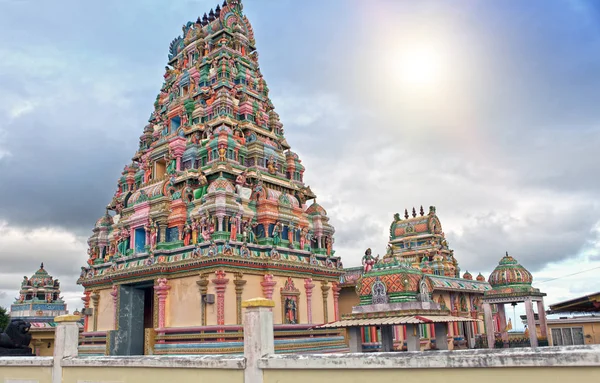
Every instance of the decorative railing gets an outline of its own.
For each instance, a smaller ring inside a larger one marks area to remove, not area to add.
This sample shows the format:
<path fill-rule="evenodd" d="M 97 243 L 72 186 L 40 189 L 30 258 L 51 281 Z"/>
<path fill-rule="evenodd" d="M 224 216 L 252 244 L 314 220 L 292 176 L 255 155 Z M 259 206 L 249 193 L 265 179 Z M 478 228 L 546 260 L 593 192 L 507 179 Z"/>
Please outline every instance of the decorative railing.
<path fill-rule="evenodd" d="M 223 326 L 212 326 L 177 328 L 156 329 L 156 334 L 152 352 L 156 355 L 209 354 L 243 354 L 243 327 L 236 325 L 225 325 Z M 316 325 L 274 325 L 275 353 L 341 352 L 348 351 L 344 330 L 335 329 L 311 329 Z"/>
<path fill-rule="evenodd" d="M 107 332 L 103 331 L 99 331 L 95 332 L 85 332 L 80 334 L 79 339 L 79 356 L 99 356 L 107 354 L 106 346 L 107 340 Z"/>

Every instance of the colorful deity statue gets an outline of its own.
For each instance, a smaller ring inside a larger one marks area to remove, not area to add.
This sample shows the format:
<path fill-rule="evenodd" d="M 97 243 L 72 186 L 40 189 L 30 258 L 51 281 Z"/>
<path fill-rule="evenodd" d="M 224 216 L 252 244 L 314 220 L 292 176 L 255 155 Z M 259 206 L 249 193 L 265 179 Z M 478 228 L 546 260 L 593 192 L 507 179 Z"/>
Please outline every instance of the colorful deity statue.
<path fill-rule="evenodd" d="M 281 240 L 281 225 L 278 221 L 274 226 L 273 228 L 272 237 L 272 242 L 274 246 L 278 246 L 280 244 Z"/>
<path fill-rule="evenodd" d="M 365 273 L 366 273 L 372 270 L 373 266 L 379 261 L 379 256 L 375 257 L 372 256 L 372 252 L 370 248 L 368 248 L 365 252 L 365 254 L 362 259 L 363 269 Z"/>
<path fill-rule="evenodd" d="M 194 191 L 194 197 L 195 199 L 199 199 L 206 193 L 208 186 L 208 181 L 206 176 L 202 170 L 200 170 L 197 177 L 199 187 L 198 189 Z"/>
<path fill-rule="evenodd" d="M 184 246 L 186 246 L 190 245 L 192 238 L 192 226 L 188 223 L 184 226 L 183 233 L 183 238 Z"/>

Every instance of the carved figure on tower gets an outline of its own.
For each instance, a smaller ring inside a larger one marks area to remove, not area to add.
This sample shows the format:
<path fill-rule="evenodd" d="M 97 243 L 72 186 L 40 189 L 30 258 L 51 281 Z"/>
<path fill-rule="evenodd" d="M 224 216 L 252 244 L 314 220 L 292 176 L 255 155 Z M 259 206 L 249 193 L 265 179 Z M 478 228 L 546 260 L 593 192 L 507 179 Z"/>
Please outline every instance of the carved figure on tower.
<path fill-rule="evenodd" d="M 373 267 L 379 260 L 379 256 L 375 257 L 372 256 L 372 252 L 370 248 L 368 248 L 365 252 L 365 254 L 362 259 L 362 263 L 364 272 L 366 273 L 370 271 Z"/>

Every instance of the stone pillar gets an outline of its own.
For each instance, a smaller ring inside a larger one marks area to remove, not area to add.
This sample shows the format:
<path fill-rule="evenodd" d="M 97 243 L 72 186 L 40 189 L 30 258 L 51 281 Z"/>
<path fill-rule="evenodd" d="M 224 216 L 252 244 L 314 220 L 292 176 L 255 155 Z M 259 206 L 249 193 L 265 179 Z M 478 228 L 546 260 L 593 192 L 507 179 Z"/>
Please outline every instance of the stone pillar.
<path fill-rule="evenodd" d="M 100 294 L 99 296 L 98 292 L 94 291 L 91 296 L 92 303 L 94 311 L 93 320 L 93 331 L 97 331 L 98 317 L 98 313 Z"/>
<path fill-rule="evenodd" d="M 61 360 L 64 358 L 69 357 L 76 357 L 78 354 L 79 330 L 77 323 L 80 319 L 80 317 L 75 315 L 62 315 L 54 318 L 54 322 L 57 324 L 55 332 L 53 358 L 52 381 L 56 383 L 59 383 L 63 381 Z"/>
<path fill-rule="evenodd" d="M 406 327 L 406 333 L 407 351 L 420 351 L 420 334 L 419 336 L 417 326 L 419 325 L 411 324 L 407 324 Z"/>
<path fill-rule="evenodd" d="M 166 222 L 161 222 L 156 224 L 159 225 L 160 241 L 158 242 L 162 243 L 166 242 L 166 238 L 167 222 L 165 221 Z"/>
<path fill-rule="evenodd" d="M 307 308 L 307 319 L 309 324 L 312 324 L 312 290 L 315 286 L 312 282 L 312 278 L 308 278 L 304 280 L 304 285 L 306 294 Z"/>
<path fill-rule="evenodd" d="M 236 308 L 237 314 L 236 316 L 237 320 L 237 324 L 242 324 L 242 296 L 244 285 L 248 282 L 242 279 L 244 274 L 236 272 L 234 281 L 236 294 Z"/>
<path fill-rule="evenodd" d="M 448 323 L 438 322 L 439 323 L 434 323 L 434 327 L 436 343 L 437 350 L 448 350 Z"/>
<path fill-rule="evenodd" d="M 118 285 L 112 285 L 112 290 L 110 294 L 113 298 L 113 317 L 114 325 L 113 325 L 115 330 L 117 329 L 118 321 L 118 294 L 119 288 L 118 290 Z"/>
<path fill-rule="evenodd" d="M 501 337 L 504 343 L 504 348 L 508 348 L 509 347 L 508 342 L 509 342 L 508 335 L 507 330 L 506 332 L 507 324 L 505 309 L 505 304 L 503 303 L 499 303 L 497 304 L 496 304 L 500 321 L 500 331 Z"/>
<path fill-rule="evenodd" d="M 244 355 L 246 359 L 246 367 L 244 371 L 244 382 L 249 383 L 256 383 L 263 382 L 263 371 L 258 366 L 258 360 L 267 355 L 274 354 L 274 342 L 273 319 L 272 309 L 275 305 L 274 301 L 262 298 L 256 298 L 242 302 L 242 306 L 246 309 L 244 317 Z"/>
<path fill-rule="evenodd" d="M 340 319 L 339 314 L 339 310 L 338 303 L 341 290 L 341 287 L 339 287 L 339 283 L 332 283 L 332 287 L 334 302 L 334 318 L 336 322 Z"/>
<path fill-rule="evenodd" d="M 168 294 L 169 289 L 172 288 L 168 284 L 168 280 L 165 278 L 159 278 L 156 285 L 154 286 L 154 290 L 157 296 L 158 300 L 158 322 L 157 327 L 161 329 L 165 328 L 166 324 L 166 301 Z"/>
<path fill-rule="evenodd" d="M 389 352 L 393 351 L 393 343 L 394 339 L 393 334 L 393 326 L 391 325 L 383 325 L 380 327 L 381 331 L 381 352 Z"/>
<path fill-rule="evenodd" d="M 220 232 L 224 231 L 223 224 L 223 219 L 224 219 L 223 215 L 220 215 L 217 217 L 218 221 L 218 229 L 216 229 Z"/>
<path fill-rule="evenodd" d="M 224 297 L 226 288 L 229 281 L 226 277 L 226 273 L 222 270 L 215 271 L 216 278 L 211 280 L 214 285 L 215 283 L 215 287 L 217 298 L 217 325 L 225 325 L 225 314 L 224 312 L 225 308 Z"/>
<path fill-rule="evenodd" d="M 262 287 L 264 297 L 269 300 L 273 300 L 272 299 L 274 288 L 277 283 L 277 282 L 273 280 L 273 275 L 271 274 L 265 274 L 263 278 L 263 281 L 260 283 Z"/>
<path fill-rule="evenodd" d="M 362 353 L 362 343 L 361 328 L 359 327 L 350 327 L 346 330 L 348 330 L 349 342 L 349 349 L 351 353 Z"/>
<path fill-rule="evenodd" d="M 329 322 L 328 317 L 328 293 L 331 287 L 327 285 L 327 282 L 322 282 L 321 288 L 322 292 L 323 304 L 324 318 L 324 322 L 322 323 L 327 323 Z"/>
<path fill-rule="evenodd" d="M 526 314 L 529 333 L 530 343 L 531 347 L 538 347 L 538 343 L 534 312 L 533 307 L 533 303 L 531 298 L 526 298 L 525 303 Z"/>
<path fill-rule="evenodd" d="M 200 280 L 196 282 L 199 288 L 200 293 L 201 315 L 201 326 L 206 326 L 207 321 L 206 304 L 204 297 L 207 295 L 209 281 L 208 280 L 208 274 L 200 274 Z"/>
<path fill-rule="evenodd" d="M 539 317 L 540 333 L 541 337 L 548 339 L 547 322 L 546 318 L 546 314 L 544 306 L 543 298 L 539 298 L 541 300 L 537 301 L 538 317 Z"/>
<path fill-rule="evenodd" d="M 84 304 L 84 308 L 89 308 L 90 306 L 90 298 L 91 292 L 89 291 L 84 291 L 84 295 L 82 298 L 82 300 Z M 86 314 L 84 317 L 84 332 L 90 331 L 89 330 L 89 315 Z"/>
<path fill-rule="evenodd" d="M 484 302 L 482 305 L 484 313 L 485 330 L 488 344 L 488 348 L 493 349 L 495 340 L 494 331 L 494 326 L 493 322 L 492 311 L 490 303 Z"/>

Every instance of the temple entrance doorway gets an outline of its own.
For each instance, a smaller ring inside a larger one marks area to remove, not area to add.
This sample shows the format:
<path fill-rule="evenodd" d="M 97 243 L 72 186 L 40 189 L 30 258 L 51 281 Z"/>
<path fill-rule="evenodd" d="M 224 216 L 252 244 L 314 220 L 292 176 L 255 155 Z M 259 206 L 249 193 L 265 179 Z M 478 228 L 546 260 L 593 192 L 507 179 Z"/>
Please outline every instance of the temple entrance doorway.
<path fill-rule="evenodd" d="M 122 356 L 127 355 L 144 355 L 144 346 L 146 343 L 146 329 L 154 327 L 154 296 L 153 281 L 143 283 L 119 286 L 119 307 L 117 320 L 118 324 L 117 330 L 110 332 L 110 341 L 109 354 Z M 154 334 L 150 330 L 149 334 Z"/>

